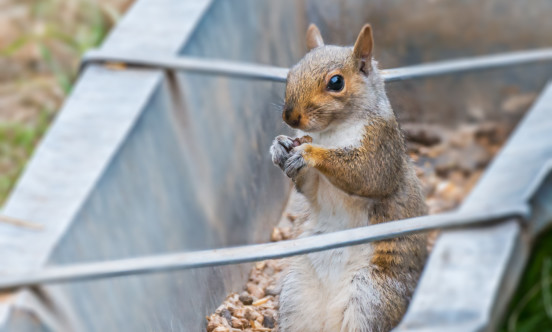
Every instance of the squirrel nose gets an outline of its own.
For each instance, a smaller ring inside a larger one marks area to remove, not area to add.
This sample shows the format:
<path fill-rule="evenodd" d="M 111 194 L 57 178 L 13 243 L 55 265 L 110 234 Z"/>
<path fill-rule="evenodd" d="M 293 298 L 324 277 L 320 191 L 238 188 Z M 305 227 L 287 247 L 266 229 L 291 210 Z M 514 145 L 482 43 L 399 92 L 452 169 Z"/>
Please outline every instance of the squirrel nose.
<path fill-rule="evenodd" d="M 298 127 L 302 118 L 301 114 L 295 115 L 295 117 L 293 113 L 288 113 L 286 112 L 284 115 L 284 121 L 289 125 L 294 128 Z"/>
<path fill-rule="evenodd" d="M 286 122 L 291 116 L 293 111 L 293 108 L 290 107 L 286 107 L 284 111 L 283 117 Z"/>

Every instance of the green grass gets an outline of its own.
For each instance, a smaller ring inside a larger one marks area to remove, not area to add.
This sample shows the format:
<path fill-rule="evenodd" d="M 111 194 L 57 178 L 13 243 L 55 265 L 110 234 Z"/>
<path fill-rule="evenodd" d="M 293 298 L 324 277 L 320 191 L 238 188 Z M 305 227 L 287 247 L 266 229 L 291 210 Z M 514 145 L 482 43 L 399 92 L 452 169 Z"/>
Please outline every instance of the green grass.
<path fill-rule="evenodd" d="M 552 331 L 552 231 L 541 236 L 536 242 L 532 253 L 517 290 L 513 298 L 506 318 L 500 330 L 502 332 L 543 332 Z"/>
<path fill-rule="evenodd" d="M 65 95 L 69 94 L 76 76 L 79 59 L 85 51 L 99 45 L 111 27 L 120 17 L 120 10 L 110 4 L 116 3 L 120 5 L 122 1 L 117 2 L 88 0 L 16 0 L 25 5 L 29 13 L 29 19 L 25 26 L 12 41 L 0 50 L 0 56 L 15 62 L 20 61 L 20 55 L 31 49 L 37 50 L 39 66 L 35 69 L 22 69 L 16 80 L 21 80 L 21 85 L 30 86 L 35 77 L 52 76 Z M 16 120 L 0 123 L 0 205 L 2 205 L 36 146 L 48 127 L 55 114 L 54 110 L 46 110 L 47 105 L 37 105 L 33 117 L 17 122 Z M 62 105 L 55 105 L 56 110 Z M 0 95 L 0 98 L 9 97 Z"/>
<path fill-rule="evenodd" d="M 46 131 L 50 123 L 53 116 L 53 111 L 42 110 L 34 123 L 0 123 L 0 204 L 2 204 L 11 190 L 16 180 L 22 171 L 29 157 L 32 153 L 37 143 Z"/>
<path fill-rule="evenodd" d="M 89 49 L 98 46 L 104 38 L 112 25 L 118 20 L 120 16 L 116 9 L 104 3 L 100 5 L 97 1 L 85 0 L 24 0 L 28 7 L 31 14 L 31 21 L 29 25 L 40 23 L 41 29 L 27 29 L 12 42 L 0 51 L 0 56 L 10 57 L 15 55 L 23 48 L 30 45 L 36 47 L 39 51 L 42 61 L 56 78 L 59 84 L 66 93 L 70 91 L 76 72 L 78 61 L 83 53 Z M 67 8 L 68 12 L 64 14 L 63 11 Z"/>

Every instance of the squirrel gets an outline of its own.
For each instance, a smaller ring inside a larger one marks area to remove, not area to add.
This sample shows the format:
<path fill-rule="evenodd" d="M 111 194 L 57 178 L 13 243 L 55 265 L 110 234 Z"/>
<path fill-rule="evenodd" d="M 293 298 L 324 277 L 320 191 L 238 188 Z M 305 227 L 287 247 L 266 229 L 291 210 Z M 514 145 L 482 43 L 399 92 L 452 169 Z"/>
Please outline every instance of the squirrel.
<path fill-rule="evenodd" d="M 308 204 L 308 217 L 302 225 L 301 237 L 419 216 L 427 214 L 427 208 L 419 179 L 407 154 L 405 141 L 385 91 L 383 79 L 372 55 L 374 45 L 371 25 L 367 24 L 362 29 L 353 47 L 325 45 L 318 28 L 312 23 L 307 30 L 308 53 L 289 71 L 282 114 L 283 120 L 302 135 L 309 135 L 299 139 L 281 135 L 276 137 L 270 149 L 272 160 L 294 182 L 296 190 L 305 197 Z M 426 260 L 426 234 L 415 234 L 367 244 L 308 254 L 291 258 L 289 269 L 280 286 L 279 328 L 281 332 L 389 331 L 399 323 L 406 310 Z"/>

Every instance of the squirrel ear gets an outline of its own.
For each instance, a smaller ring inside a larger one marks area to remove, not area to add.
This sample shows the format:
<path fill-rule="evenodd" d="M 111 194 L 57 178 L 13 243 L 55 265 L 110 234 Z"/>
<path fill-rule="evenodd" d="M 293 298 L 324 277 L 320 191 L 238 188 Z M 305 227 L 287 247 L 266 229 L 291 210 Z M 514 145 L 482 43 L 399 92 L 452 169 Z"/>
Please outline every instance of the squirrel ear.
<path fill-rule="evenodd" d="M 367 73 L 370 67 L 371 57 L 372 59 L 373 41 L 372 29 L 369 23 L 363 26 L 357 38 L 354 48 L 353 53 L 355 58 L 359 60 L 360 70 L 365 73 Z M 368 66 L 365 65 L 368 61 Z"/>
<path fill-rule="evenodd" d="M 320 32 L 318 28 L 315 24 L 311 23 L 308 28 L 306 36 L 307 48 L 308 46 L 309 51 L 315 48 L 319 47 L 324 46 L 324 43 Z"/>

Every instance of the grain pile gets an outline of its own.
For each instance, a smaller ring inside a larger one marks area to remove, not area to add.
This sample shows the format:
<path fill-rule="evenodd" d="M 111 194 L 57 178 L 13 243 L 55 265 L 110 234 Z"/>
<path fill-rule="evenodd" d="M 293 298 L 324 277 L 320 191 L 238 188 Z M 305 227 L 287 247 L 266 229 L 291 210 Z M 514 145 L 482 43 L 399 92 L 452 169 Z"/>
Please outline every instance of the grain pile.
<path fill-rule="evenodd" d="M 451 130 L 438 126 L 411 124 L 402 125 L 407 139 L 408 152 L 416 167 L 417 174 L 422 183 L 430 213 L 438 213 L 456 208 L 477 182 L 484 170 L 506 139 L 511 129 L 503 125 L 494 123 L 486 123 L 475 125 L 464 125 L 455 130 Z M 278 305 L 278 282 L 285 271 L 286 259 L 257 262 L 252 269 L 247 283 L 242 292 L 230 294 L 214 313 L 207 317 L 207 332 L 247 331 L 251 332 L 276 330 Z M 299 194 L 294 193 L 294 198 L 289 200 L 297 205 L 288 206 L 288 212 L 271 234 L 271 241 L 278 241 L 292 238 L 297 235 L 301 219 L 300 207 L 302 203 Z M 430 236 L 428 247 L 431 249 L 438 234 L 436 230 Z"/>

